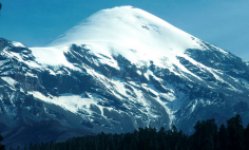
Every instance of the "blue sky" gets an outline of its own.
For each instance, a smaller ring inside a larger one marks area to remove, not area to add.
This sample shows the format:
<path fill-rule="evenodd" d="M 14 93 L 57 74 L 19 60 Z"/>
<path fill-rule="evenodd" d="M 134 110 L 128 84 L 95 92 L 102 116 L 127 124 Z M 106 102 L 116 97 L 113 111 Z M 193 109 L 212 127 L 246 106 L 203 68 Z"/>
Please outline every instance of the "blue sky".
<path fill-rule="evenodd" d="M 62 34 L 85 18 L 89 16 L 100 9 L 123 5 L 132 5 L 146 10 L 182 29 L 208 42 L 230 51 L 249 61 L 249 0 L 0 0 L 3 4 L 3 8 L 0 17 L 0 37 L 2 37 L 22 42 L 29 46 L 40 46 L 48 43 L 57 37 Z"/>

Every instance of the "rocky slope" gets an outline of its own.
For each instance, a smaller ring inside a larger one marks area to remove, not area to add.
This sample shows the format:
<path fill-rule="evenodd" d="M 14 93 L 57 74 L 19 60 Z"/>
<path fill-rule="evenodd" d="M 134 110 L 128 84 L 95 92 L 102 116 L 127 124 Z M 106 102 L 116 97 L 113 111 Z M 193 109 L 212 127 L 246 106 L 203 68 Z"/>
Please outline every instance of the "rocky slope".
<path fill-rule="evenodd" d="M 216 118 L 220 123 L 239 112 L 247 123 L 249 116 L 248 102 L 249 96 L 249 69 L 248 64 L 236 56 L 201 40 L 146 12 L 129 6 L 124 6 L 100 11 L 78 25 L 46 47 L 33 47 L 29 48 L 18 42 L 0 39 L 0 128 L 5 137 L 5 141 L 8 145 L 55 140 L 61 140 L 74 136 L 102 132 L 128 132 L 140 127 L 161 127 L 170 128 L 173 124 L 187 132 L 191 132 L 192 127 L 196 121 L 209 118 Z"/>

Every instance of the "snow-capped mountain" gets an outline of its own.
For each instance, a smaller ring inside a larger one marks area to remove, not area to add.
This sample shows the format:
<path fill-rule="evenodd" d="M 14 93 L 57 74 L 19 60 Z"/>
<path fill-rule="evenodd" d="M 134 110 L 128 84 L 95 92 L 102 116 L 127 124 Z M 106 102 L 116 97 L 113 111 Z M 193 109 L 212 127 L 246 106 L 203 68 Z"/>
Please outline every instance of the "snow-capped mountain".
<path fill-rule="evenodd" d="M 140 9 L 127 6 L 103 10 L 98 12 L 66 33 L 46 47 L 27 47 L 20 43 L 0 38 L 0 128 L 8 145 L 55 140 L 62 140 L 69 137 L 102 132 L 128 132 L 140 127 L 170 128 L 173 124 L 189 133 L 196 121 L 215 117 L 220 123 L 239 112 L 247 123 L 249 116 L 248 102 L 249 98 L 249 65 L 238 57 L 215 46 L 207 43 Z"/>

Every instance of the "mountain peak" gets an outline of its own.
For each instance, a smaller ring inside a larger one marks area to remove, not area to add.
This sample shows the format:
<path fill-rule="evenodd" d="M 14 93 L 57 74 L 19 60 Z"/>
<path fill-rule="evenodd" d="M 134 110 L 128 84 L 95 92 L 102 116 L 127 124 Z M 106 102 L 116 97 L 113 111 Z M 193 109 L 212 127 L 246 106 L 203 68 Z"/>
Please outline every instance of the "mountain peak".
<path fill-rule="evenodd" d="M 187 48 L 195 48 L 202 49 L 197 42 L 192 39 L 197 39 L 187 33 L 175 27 L 169 23 L 141 9 L 130 6 L 121 6 L 102 10 L 94 14 L 74 27 L 70 30 L 64 35 L 60 38 L 54 41 L 53 44 L 72 43 L 90 43 L 94 42 L 99 44 L 100 43 L 112 43 L 124 45 L 124 43 L 129 43 L 129 47 L 134 48 L 139 48 L 138 45 L 143 45 L 146 43 L 153 45 L 154 47 L 160 43 L 160 45 L 168 45 L 169 49 L 173 49 L 184 50 Z"/>
<path fill-rule="evenodd" d="M 186 49 L 205 49 L 201 41 L 193 36 L 175 27 L 169 23 L 141 9 L 130 6 L 121 6 L 102 10 L 91 16 L 74 27 L 58 39 L 53 42 L 50 46 L 57 47 L 64 47 L 72 44 L 85 45 L 95 52 L 110 56 L 116 54 L 124 56 L 134 63 L 138 63 L 142 60 L 147 62 L 152 61 L 154 62 L 180 54 L 184 53 Z"/>
<path fill-rule="evenodd" d="M 241 113 L 248 123 L 249 107 L 249 66 L 239 58 L 219 48 L 204 42 L 179 29 L 157 17 L 141 9 L 126 6 L 102 10 L 87 19 L 48 46 L 28 48 L 20 43 L 6 40 L 0 38 L 0 69 L 1 73 L 0 80 L 0 98 L 0 129 L 4 130 L 6 136 L 7 146 L 26 142 L 39 143 L 46 141 L 61 140 L 73 136 L 83 134 L 105 132 L 118 133 L 131 131 L 138 128 L 149 127 L 159 128 L 164 127 L 170 128 L 173 124 L 184 131 L 189 132 L 195 122 L 202 119 L 215 118 L 222 122 L 224 118 L 229 117 L 233 114 Z M 32 131 L 38 131 L 34 135 Z"/>

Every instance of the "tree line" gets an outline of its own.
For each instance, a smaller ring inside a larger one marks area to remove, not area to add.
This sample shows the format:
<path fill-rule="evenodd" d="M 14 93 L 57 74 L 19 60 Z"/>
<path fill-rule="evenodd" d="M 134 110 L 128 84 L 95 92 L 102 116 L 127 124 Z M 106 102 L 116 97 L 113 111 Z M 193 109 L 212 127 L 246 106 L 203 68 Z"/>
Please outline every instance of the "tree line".
<path fill-rule="evenodd" d="M 57 143 L 53 142 L 40 144 L 31 145 L 24 147 L 24 149 L 31 150 L 249 150 L 249 124 L 246 128 L 242 124 L 241 117 L 238 115 L 228 120 L 226 124 L 218 126 L 214 119 L 202 121 L 197 122 L 194 127 L 194 131 L 191 135 L 186 134 L 179 130 L 174 127 L 170 130 L 166 130 L 162 128 L 158 130 L 154 128 L 142 128 L 135 131 L 131 133 L 117 134 L 109 134 L 101 133 L 97 135 L 73 138 L 64 142 Z"/>
<path fill-rule="evenodd" d="M 2 143 L 3 138 L 0 134 L 0 150 L 4 150 L 5 148 L 3 144 Z"/>

